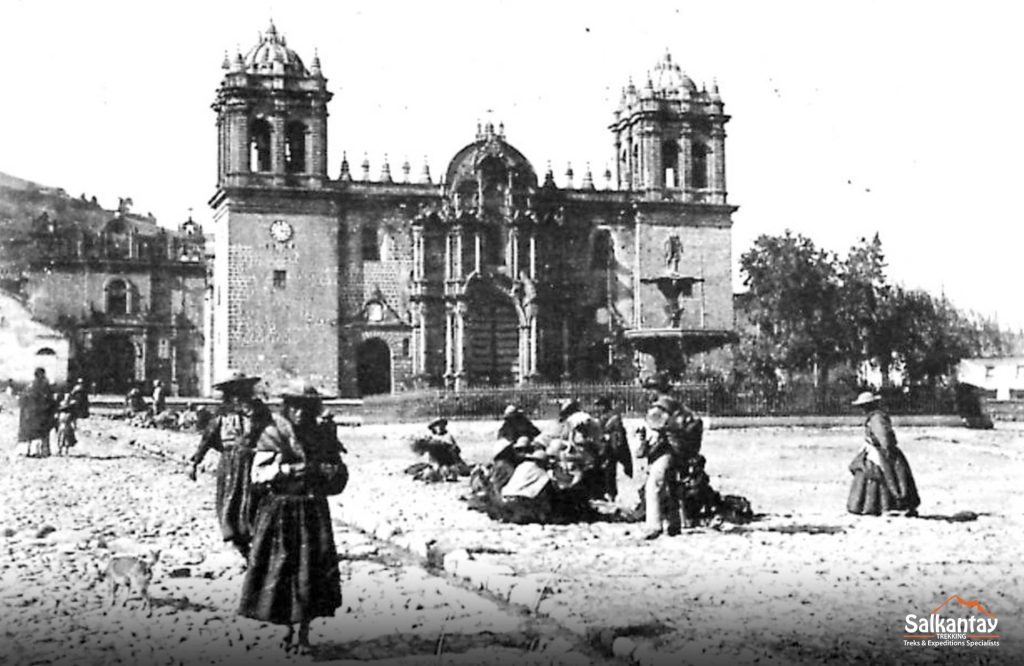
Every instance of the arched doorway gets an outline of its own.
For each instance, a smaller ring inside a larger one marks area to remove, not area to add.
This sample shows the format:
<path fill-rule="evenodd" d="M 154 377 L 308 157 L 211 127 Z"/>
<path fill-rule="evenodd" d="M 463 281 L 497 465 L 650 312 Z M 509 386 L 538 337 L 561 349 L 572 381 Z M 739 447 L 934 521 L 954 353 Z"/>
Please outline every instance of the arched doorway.
<path fill-rule="evenodd" d="M 125 393 L 135 380 L 136 350 L 129 335 L 109 333 L 94 338 L 89 358 L 87 381 L 95 381 L 98 391 L 110 393 Z"/>
<path fill-rule="evenodd" d="M 516 372 L 519 360 L 519 318 L 508 292 L 491 281 L 472 281 L 467 291 L 468 307 L 465 326 L 465 369 L 470 385 L 489 385 L 494 386 L 512 384 L 516 379 Z"/>
<path fill-rule="evenodd" d="M 371 338 L 362 342 L 357 349 L 357 383 L 361 396 L 385 393 L 390 393 L 392 380 L 391 373 L 391 353 L 388 344 L 379 338 Z"/>

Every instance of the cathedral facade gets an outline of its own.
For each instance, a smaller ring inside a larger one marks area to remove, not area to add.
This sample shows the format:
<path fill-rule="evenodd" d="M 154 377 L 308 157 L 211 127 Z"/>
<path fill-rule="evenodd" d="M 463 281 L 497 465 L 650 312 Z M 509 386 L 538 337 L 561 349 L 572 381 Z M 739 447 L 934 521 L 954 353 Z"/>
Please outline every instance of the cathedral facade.
<path fill-rule="evenodd" d="M 690 358 L 732 341 L 731 234 L 733 206 L 727 203 L 725 173 L 725 112 L 716 86 L 700 90 L 666 54 L 642 86 L 628 85 L 610 126 L 615 148 L 614 167 L 599 190 L 588 171 L 577 185 L 557 186 L 550 169 L 542 176 L 506 138 L 503 126 L 479 125 L 471 142 L 456 153 L 436 183 L 427 170 L 415 177 L 407 163 L 393 176 L 388 164 L 373 178 L 366 161 L 355 170 L 343 159 L 337 179 L 327 175 L 327 115 L 331 96 L 318 57 L 307 66 L 272 25 L 249 52 L 224 59 L 225 73 L 214 102 L 218 131 L 218 184 L 211 202 L 215 223 L 210 368 L 214 375 L 230 368 L 261 376 L 274 388 L 294 377 L 306 377 L 350 397 L 416 386 L 472 387 L 537 382 L 634 379 L 660 370 L 677 371 Z"/>

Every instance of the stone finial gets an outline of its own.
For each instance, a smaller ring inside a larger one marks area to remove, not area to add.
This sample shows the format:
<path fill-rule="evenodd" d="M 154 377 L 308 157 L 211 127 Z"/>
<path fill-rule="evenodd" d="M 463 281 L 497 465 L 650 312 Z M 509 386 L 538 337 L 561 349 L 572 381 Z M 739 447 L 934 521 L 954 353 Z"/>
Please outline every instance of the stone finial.
<path fill-rule="evenodd" d="M 230 61 L 227 49 L 224 52 L 224 56 L 221 67 L 224 70 L 229 70 L 231 65 L 230 66 Z"/>
<path fill-rule="evenodd" d="M 403 183 L 410 183 L 410 177 L 411 167 L 407 157 L 402 164 L 401 168 L 403 175 Z"/>
<path fill-rule="evenodd" d="M 556 187 L 551 162 L 549 161 L 547 165 L 543 186 L 552 188 Z"/>
<path fill-rule="evenodd" d="M 420 178 L 420 182 L 426 184 L 431 184 L 432 180 L 426 155 L 424 156 L 423 165 Z"/>
<path fill-rule="evenodd" d="M 607 165 L 603 175 L 605 182 L 605 189 L 609 190 L 612 189 L 611 183 L 612 181 L 612 173 L 609 167 Z"/>
<path fill-rule="evenodd" d="M 340 169 L 339 179 L 344 182 L 351 182 L 352 180 L 349 163 L 347 159 L 347 154 L 344 150 Z"/>
<path fill-rule="evenodd" d="M 719 88 L 716 77 L 712 83 L 710 94 L 710 101 L 718 103 L 723 102 L 720 93 Z"/>
<path fill-rule="evenodd" d="M 389 162 L 388 156 L 385 152 L 384 161 L 382 167 L 380 177 L 381 182 L 389 183 L 393 183 Z"/>
<path fill-rule="evenodd" d="M 484 138 L 482 126 L 481 122 L 477 119 L 476 128 L 476 140 L 481 140 Z"/>
<path fill-rule="evenodd" d="M 320 59 L 318 54 L 318 50 L 315 50 L 313 59 L 311 64 L 310 71 L 311 74 L 316 77 L 322 77 L 322 68 Z"/>
<path fill-rule="evenodd" d="M 574 187 L 573 181 L 574 177 L 574 173 L 570 162 L 569 162 L 565 173 L 566 181 L 566 187 L 570 189 Z"/>
<path fill-rule="evenodd" d="M 586 165 L 586 170 L 583 178 L 582 185 L 581 184 L 582 189 L 588 189 L 592 190 L 595 189 L 591 169 L 589 162 Z"/>
<path fill-rule="evenodd" d="M 498 131 L 498 135 L 501 139 L 505 137 L 505 127 L 503 122 L 499 122 Z"/>
<path fill-rule="evenodd" d="M 233 64 L 231 68 L 231 72 L 239 72 L 244 71 L 245 67 L 244 59 L 240 49 L 237 49 Z"/>
<path fill-rule="evenodd" d="M 361 165 L 362 176 L 362 180 L 366 182 L 370 182 L 370 163 L 368 157 L 366 153 L 364 153 L 364 158 Z"/>

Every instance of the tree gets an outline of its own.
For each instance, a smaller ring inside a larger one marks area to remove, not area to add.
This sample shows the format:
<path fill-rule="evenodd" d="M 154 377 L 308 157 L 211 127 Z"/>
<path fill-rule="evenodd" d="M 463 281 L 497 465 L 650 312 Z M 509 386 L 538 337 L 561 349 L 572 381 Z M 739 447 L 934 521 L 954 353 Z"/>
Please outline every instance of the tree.
<path fill-rule="evenodd" d="M 813 370 L 817 387 L 823 388 L 826 384 L 830 367 L 842 359 L 842 329 L 836 315 L 839 296 L 837 261 L 833 254 L 817 248 L 810 239 L 787 230 L 783 236 L 762 235 L 755 242 L 753 248 L 741 256 L 741 270 L 750 293 L 750 319 L 762 341 L 755 349 L 762 365 L 766 363 L 788 373 L 797 370 Z"/>
<path fill-rule="evenodd" d="M 851 366 L 858 367 L 867 361 L 879 369 L 883 386 L 888 385 L 890 373 L 899 339 L 906 332 L 900 321 L 900 315 L 895 306 L 894 291 L 887 278 L 885 258 L 880 238 L 877 232 L 870 241 L 864 238 L 851 248 L 846 259 L 840 267 L 840 279 L 842 287 L 839 314 L 844 332 L 843 341 L 844 353 Z"/>

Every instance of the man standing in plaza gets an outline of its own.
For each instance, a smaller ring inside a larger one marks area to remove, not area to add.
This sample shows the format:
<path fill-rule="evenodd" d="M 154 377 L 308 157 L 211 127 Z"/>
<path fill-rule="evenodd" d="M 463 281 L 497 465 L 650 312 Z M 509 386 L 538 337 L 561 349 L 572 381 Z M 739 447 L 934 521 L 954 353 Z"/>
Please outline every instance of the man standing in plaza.
<path fill-rule="evenodd" d="M 204 431 L 198 449 L 192 457 L 188 476 L 194 482 L 198 466 L 211 448 L 220 452 L 217 474 L 216 499 L 216 513 L 224 541 L 231 544 L 244 556 L 248 555 L 252 532 L 252 521 L 255 510 L 255 500 L 252 496 L 250 476 L 256 443 L 264 428 L 272 422 L 269 408 L 255 396 L 254 388 L 261 378 L 247 376 L 237 371 L 213 385 L 222 395 L 222 403 L 217 415 Z"/>

